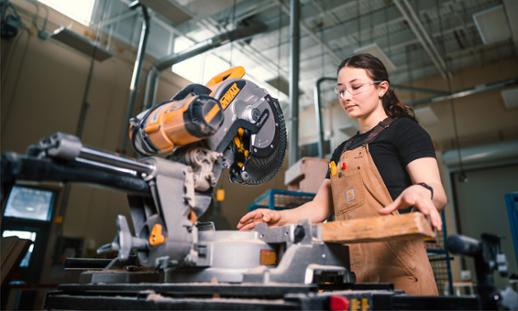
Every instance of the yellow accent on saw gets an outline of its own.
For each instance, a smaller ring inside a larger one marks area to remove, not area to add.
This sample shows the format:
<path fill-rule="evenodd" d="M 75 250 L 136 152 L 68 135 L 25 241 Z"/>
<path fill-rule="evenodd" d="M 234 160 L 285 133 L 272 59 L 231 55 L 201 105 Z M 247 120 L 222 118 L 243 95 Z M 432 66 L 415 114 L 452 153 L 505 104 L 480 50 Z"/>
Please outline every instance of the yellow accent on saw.
<path fill-rule="evenodd" d="M 151 233 L 148 240 L 149 240 L 150 245 L 155 246 L 165 243 L 165 238 L 162 232 L 163 230 L 162 225 L 158 224 L 155 224 L 152 229 Z"/>

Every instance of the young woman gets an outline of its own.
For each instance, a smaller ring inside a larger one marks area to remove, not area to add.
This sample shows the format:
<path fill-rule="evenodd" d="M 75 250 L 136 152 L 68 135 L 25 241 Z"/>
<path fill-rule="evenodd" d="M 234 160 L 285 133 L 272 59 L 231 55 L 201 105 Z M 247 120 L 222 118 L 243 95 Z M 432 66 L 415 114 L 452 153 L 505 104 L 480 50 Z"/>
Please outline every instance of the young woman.
<path fill-rule="evenodd" d="M 414 208 L 429 217 L 434 228 L 440 231 L 442 224 L 439 212 L 446 204 L 446 196 L 441 181 L 432 141 L 426 131 L 418 125 L 411 109 L 399 101 L 390 86 L 386 69 L 380 60 L 369 54 L 359 54 L 344 60 L 338 68 L 337 89 L 340 104 L 348 116 L 358 120 L 359 130 L 357 134 L 337 147 L 331 158 L 328 174 L 313 200 L 294 209 L 280 211 L 257 209 L 243 216 L 236 227 L 241 230 L 252 230 L 258 222 L 265 222 L 271 226 L 276 226 L 294 223 L 307 218 L 313 223 L 323 222 L 332 212 L 338 220 L 394 214 Z M 406 240 L 353 244 L 349 245 L 351 269 L 356 274 L 357 282 L 382 282 L 393 283 L 394 287 L 414 295 L 437 295 L 437 289 L 423 240 Z"/>

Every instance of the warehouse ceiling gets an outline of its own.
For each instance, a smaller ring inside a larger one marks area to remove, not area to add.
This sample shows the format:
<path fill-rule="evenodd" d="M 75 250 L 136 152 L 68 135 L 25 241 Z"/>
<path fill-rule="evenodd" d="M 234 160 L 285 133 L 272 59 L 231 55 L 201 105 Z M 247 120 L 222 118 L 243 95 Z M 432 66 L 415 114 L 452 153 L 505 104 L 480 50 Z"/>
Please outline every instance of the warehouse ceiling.
<path fill-rule="evenodd" d="M 313 88 L 317 79 L 324 76 L 335 77 L 337 64 L 344 58 L 361 51 L 369 52 L 381 57 L 389 69 L 392 83 L 409 84 L 414 80 L 438 74 L 444 77 L 450 72 L 454 73 L 461 68 L 478 66 L 498 60 L 516 56 L 515 46 L 511 43 L 512 32 L 505 5 L 502 0 L 452 0 L 448 1 L 428 0 L 302 0 L 301 5 L 300 80 L 301 106 L 311 105 L 313 101 Z M 208 53 L 229 65 L 243 65 L 255 79 L 265 81 L 274 86 L 280 98 L 286 100 L 288 91 L 290 46 L 289 13 L 289 1 L 257 0 L 166 0 L 160 1 L 142 0 L 152 11 L 153 21 L 148 53 L 159 58 L 179 50 L 180 42 L 186 47 L 244 24 L 262 23 L 267 25 L 268 32 L 256 35 L 252 39 L 233 43 Z M 137 44 L 140 30 L 138 10 L 128 11 L 129 1 L 121 0 L 118 6 L 112 1 L 98 0 L 97 8 L 102 14 L 97 17 L 103 27 L 112 34 Z M 332 98 L 332 86 L 330 82 L 326 99 Z"/>

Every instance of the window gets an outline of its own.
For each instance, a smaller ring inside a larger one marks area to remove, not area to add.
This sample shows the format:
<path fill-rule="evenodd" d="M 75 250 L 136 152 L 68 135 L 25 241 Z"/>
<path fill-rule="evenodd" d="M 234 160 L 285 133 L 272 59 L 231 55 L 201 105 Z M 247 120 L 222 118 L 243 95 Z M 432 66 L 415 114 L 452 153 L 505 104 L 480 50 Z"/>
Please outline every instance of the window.
<path fill-rule="evenodd" d="M 4 214 L 5 217 L 11 217 L 43 221 L 50 221 L 54 202 L 55 192 L 48 190 L 29 187 L 19 186 L 15 185 L 12 189 L 7 200 L 7 202 Z"/>
<path fill-rule="evenodd" d="M 66 0 L 37 0 L 40 2 L 69 17 L 84 25 L 88 26 L 91 20 L 92 14 L 94 8 L 95 0 L 72 0 L 74 1 Z"/>
<path fill-rule="evenodd" d="M 266 89 L 270 94 L 281 102 L 287 102 L 288 96 L 269 84 L 264 82 L 273 78 L 276 74 L 264 66 L 258 65 L 247 54 L 236 47 L 232 48 L 231 44 L 227 44 L 187 59 L 172 66 L 172 71 L 190 81 L 203 84 L 216 75 L 231 67 L 230 61 L 231 57 L 234 62 L 233 66 L 239 65 L 244 67 L 247 74 L 245 78 L 257 84 L 261 87 Z M 174 47 L 173 51 L 175 54 L 187 50 L 195 45 L 192 41 L 184 37 L 176 37 L 174 41 Z M 201 32 L 194 35 L 189 34 L 201 42 L 212 35 L 208 32 Z"/>
<path fill-rule="evenodd" d="M 230 62 L 225 60 L 228 57 L 229 45 L 224 45 L 224 46 L 196 55 L 172 66 L 172 71 L 195 83 L 205 83 L 214 76 L 229 68 L 230 68 Z M 177 37 L 174 42 L 173 53 L 180 53 L 196 45 L 188 39 L 184 37 Z M 194 34 L 189 34 L 193 37 L 196 37 L 201 42 L 213 36 L 211 32 L 205 31 L 201 31 Z"/>

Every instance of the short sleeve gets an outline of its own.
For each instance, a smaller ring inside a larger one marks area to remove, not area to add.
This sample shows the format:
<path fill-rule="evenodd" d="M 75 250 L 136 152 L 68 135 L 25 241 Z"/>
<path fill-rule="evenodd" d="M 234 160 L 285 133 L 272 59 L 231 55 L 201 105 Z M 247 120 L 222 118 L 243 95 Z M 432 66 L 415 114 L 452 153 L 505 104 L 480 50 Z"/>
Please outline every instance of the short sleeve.
<path fill-rule="evenodd" d="M 399 155 L 404 166 L 416 159 L 427 157 L 436 157 L 436 156 L 432 141 L 430 136 L 418 123 L 411 119 L 407 118 L 401 118 L 399 122 L 396 125 L 395 142 Z"/>

